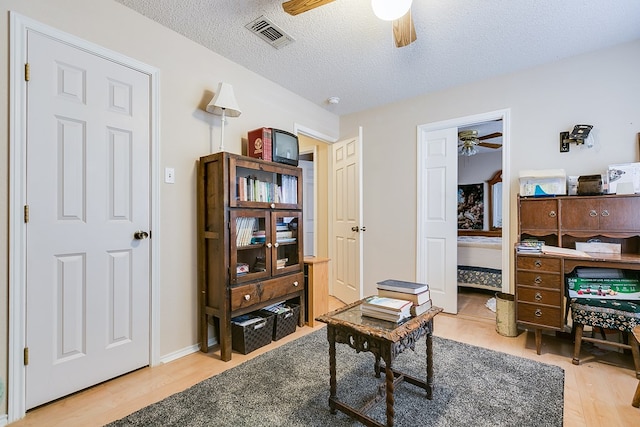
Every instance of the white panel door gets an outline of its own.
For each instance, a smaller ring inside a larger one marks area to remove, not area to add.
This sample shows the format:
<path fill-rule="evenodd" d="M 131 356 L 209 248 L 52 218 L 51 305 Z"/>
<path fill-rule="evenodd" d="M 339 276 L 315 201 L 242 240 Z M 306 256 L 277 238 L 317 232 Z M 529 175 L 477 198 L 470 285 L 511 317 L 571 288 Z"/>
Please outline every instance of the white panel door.
<path fill-rule="evenodd" d="M 361 283 L 362 271 L 362 233 L 364 229 L 362 221 L 362 209 L 361 168 L 360 163 L 362 142 L 361 131 L 359 137 L 349 139 L 335 143 L 332 147 L 333 207 L 332 221 L 333 229 L 331 258 L 334 270 L 334 280 L 333 295 L 347 304 L 362 299 L 362 287 Z"/>
<path fill-rule="evenodd" d="M 420 238 L 419 242 L 421 258 L 418 263 L 417 281 L 428 283 L 432 296 L 433 304 L 441 307 L 448 313 L 457 313 L 457 128 L 426 132 L 420 140 L 423 145 L 419 150 L 419 180 L 418 187 L 422 197 L 417 198 L 421 202 L 419 232 Z"/>
<path fill-rule="evenodd" d="M 26 368 L 26 408 L 33 407 L 149 364 L 150 314 L 150 246 L 148 240 L 133 238 L 137 230 L 148 232 L 150 223 L 150 76 L 29 30 L 28 37 L 28 58 L 31 74 L 27 87 L 27 164 L 26 189 L 29 217 L 27 225 L 26 341 L 29 352 L 29 363 Z"/>

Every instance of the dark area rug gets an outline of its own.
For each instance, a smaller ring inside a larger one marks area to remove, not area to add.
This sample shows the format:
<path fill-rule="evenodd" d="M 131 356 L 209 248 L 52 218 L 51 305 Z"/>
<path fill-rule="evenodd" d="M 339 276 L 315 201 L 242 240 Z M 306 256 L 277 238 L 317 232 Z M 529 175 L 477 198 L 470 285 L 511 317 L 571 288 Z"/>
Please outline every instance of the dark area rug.
<path fill-rule="evenodd" d="M 108 425 L 114 426 L 355 426 L 360 424 L 340 412 L 331 415 L 328 405 L 329 383 L 328 345 L 324 328 L 266 353 Z M 425 399 L 425 391 L 404 382 L 397 387 L 395 393 L 395 426 L 563 426 L 563 410 L 564 371 L 558 367 L 434 336 L 434 387 L 433 400 Z M 385 377 L 375 378 L 373 370 L 374 356 L 370 353 L 357 353 L 346 345 L 337 344 L 338 398 L 357 407 L 374 396 L 378 385 Z M 407 350 L 396 359 L 393 366 L 415 376 L 426 377 L 425 344 L 422 339 L 415 351 Z M 385 423 L 383 402 L 368 414 Z"/>

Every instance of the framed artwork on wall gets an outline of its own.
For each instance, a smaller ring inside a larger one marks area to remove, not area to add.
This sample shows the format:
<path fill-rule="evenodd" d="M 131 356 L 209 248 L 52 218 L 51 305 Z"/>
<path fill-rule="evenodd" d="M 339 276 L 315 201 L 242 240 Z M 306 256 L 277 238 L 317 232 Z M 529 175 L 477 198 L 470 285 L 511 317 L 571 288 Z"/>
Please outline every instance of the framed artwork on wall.
<path fill-rule="evenodd" d="M 466 184 L 458 186 L 458 210 L 457 214 L 458 222 L 458 229 L 463 230 L 483 230 L 484 222 L 484 183 Z"/>

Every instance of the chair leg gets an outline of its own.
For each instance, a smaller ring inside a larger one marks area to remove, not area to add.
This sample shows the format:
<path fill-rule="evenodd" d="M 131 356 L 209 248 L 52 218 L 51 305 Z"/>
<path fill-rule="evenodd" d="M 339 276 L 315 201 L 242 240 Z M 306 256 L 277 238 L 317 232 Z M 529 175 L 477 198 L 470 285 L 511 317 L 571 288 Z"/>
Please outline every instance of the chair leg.
<path fill-rule="evenodd" d="M 633 406 L 637 408 L 640 408 L 640 380 L 639 382 L 635 392 L 632 403 L 632 407 Z"/>
<path fill-rule="evenodd" d="M 574 353 L 572 361 L 574 365 L 580 365 L 580 352 L 584 325 L 577 323 L 575 326 L 575 338 Z"/>

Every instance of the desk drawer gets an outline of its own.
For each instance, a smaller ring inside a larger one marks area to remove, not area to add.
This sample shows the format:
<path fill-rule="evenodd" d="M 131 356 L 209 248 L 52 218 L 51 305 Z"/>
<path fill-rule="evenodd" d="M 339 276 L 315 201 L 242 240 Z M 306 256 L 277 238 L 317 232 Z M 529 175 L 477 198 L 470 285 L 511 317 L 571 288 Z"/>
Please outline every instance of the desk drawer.
<path fill-rule="evenodd" d="M 517 318 L 518 322 L 524 322 L 543 327 L 548 327 L 558 329 L 562 328 L 562 310 L 558 307 L 551 307 L 528 303 L 518 302 L 517 305 Z"/>
<path fill-rule="evenodd" d="M 516 273 L 516 284 L 521 285 L 534 286 L 542 288 L 557 289 L 561 289 L 561 275 L 559 274 L 542 273 L 526 271 L 518 271 Z"/>
<path fill-rule="evenodd" d="M 560 292 L 548 289 L 538 288 L 518 287 L 517 292 L 517 297 L 519 302 L 527 302 L 537 304 L 552 305 L 560 308 L 562 304 Z"/>
<path fill-rule="evenodd" d="M 289 275 L 272 279 L 235 287 L 231 289 L 231 311 L 252 306 L 259 303 L 269 301 L 273 299 L 304 290 L 304 273 L 297 273 L 299 274 Z"/>
<path fill-rule="evenodd" d="M 559 272 L 561 268 L 561 260 L 558 258 L 551 258 L 532 256 L 526 256 L 518 255 L 516 268 L 518 269 L 535 270 L 553 272 Z"/>

